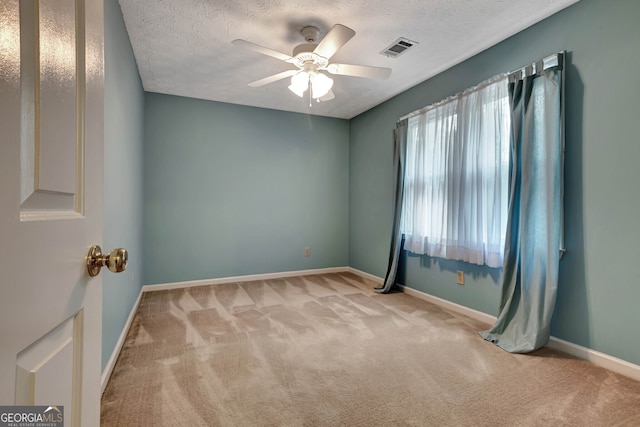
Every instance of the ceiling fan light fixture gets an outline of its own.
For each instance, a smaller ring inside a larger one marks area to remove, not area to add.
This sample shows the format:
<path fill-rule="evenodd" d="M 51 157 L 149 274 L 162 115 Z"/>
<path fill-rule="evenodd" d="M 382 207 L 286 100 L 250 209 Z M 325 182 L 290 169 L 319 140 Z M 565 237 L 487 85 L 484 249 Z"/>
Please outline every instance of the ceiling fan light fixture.
<path fill-rule="evenodd" d="M 292 91 L 292 92 L 300 97 L 302 97 L 304 93 L 308 89 L 309 85 L 309 76 L 305 71 L 300 71 L 291 78 L 291 85 L 287 87 Z"/>
<path fill-rule="evenodd" d="M 312 92 L 312 98 L 317 99 L 322 97 L 326 95 L 331 89 L 333 85 L 333 80 L 324 74 L 318 73 L 313 76 L 311 80 Z"/>

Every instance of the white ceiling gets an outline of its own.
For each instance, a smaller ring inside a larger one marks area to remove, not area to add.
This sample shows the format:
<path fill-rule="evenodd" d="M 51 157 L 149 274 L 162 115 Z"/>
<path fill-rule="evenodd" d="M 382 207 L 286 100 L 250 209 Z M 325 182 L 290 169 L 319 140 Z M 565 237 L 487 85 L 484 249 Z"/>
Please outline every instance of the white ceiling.
<path fill-rule="evenodd" d="M 579 0 L 262 0 L 119 0 L 145 91 L 303 113 L 349 119 L 365 111 L 572 4 Z M 356 35 L 335 54 L 330 62 L 387 67 L 393 70 L 388 81 L 333 75 L 335 99 L 310 106 L 307 98 L 299 98 L 287 89 L 290 78 L 257 88 L 248 87 L 247 83 L 293 68 L 291 64 L 230 44 L 233 39 L 243 39 L 290 55 L 294 47 L 304 41 L 298 30 L 311 24 L 321 29 L 321 38 L 336 22 L 356 30 Z M 388 58 L 379 53 L 400 37 L 404 37 L 420 43 L 397 58 Z"/>

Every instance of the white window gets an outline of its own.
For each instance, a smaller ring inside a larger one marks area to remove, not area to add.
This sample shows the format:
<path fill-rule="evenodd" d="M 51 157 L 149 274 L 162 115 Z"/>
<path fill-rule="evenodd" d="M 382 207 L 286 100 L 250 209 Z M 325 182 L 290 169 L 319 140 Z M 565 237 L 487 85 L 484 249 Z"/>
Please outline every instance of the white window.
<path fill-rule="evenodd" d="M 422 110 L 408 119 L 407 146 L 401 231 L 405 236 L 404 249 L 414 253 L 498 267 L 502 266 L 508 209 L 507 197 L 509 164 L 510 118 L 506 75 L 499 77 Z"/>

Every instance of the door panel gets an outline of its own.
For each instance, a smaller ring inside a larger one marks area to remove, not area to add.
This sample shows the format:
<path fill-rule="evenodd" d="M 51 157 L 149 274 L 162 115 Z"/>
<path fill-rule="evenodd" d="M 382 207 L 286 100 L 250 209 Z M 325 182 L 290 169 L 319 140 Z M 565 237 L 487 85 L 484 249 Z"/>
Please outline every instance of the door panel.
<path fill-rule="evenodd" d="M 34 405 L 38 404 L 49 405 L 44 402 L 56 402 L 66 409 L 67 424 L 74 425 L 79 425 L 79 411 L 71 412 L 73 408 L 78 408 L 77 402 L 73 402 L 74 397 L 79 395 L 78 391 L 81 387 L 82 329 L 83 312 L 65 321 L 19 354 L 17 358 L 16 387 L 15 404 L 20 405 Z"/>
<path fill-rule="evenodd" d="M 99 426 L 101 319 L 101 277 L 89 278 L 85 258 L 90 245 L 102 243 L 103 129 L 103 17 L 102 0 L 0 0 L 0 247 L 0 405 L 30 404 L 64 406 L 65 426 Z"/>
<path fill-rule="evenodd" d="M 20 1 L 21 100 L 21 219 L 26 220 L 71 216 L 81 212 L 82 206 L 84 134 L 82 130 L 84 97 L 84 57 L 85 41 L 82 33 L 76 34 L 76 29 L 82 20 L 80 3 L 76 4 L 76 0 L 50 0 L 24 1 Z"/>

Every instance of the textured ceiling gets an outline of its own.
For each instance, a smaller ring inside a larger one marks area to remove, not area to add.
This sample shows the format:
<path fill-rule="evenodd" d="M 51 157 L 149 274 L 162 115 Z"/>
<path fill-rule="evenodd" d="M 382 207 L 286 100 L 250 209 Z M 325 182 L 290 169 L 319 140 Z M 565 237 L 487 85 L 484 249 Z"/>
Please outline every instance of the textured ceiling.
<path fill-rule="evenodd" d="M 348 119 L 365 111 L 570 5 L 579 0 L 227 0 L 119 0 L 145 90 L 149 91 L 195 98 Z M 293 68 L 291 64 L 230 44 L 233 39 L 243 39 L 290 55 L 297 44 L 305 42 L 299 32 L 303 26 L 314 25 L 321 29 L 321 38 L 336 22 L 356 30 L 356 35 L 336 53 L 331 62 L 387 67 L 393 70 L 388 81 L 333 75 L 335 99 L 309 106 L 309 99 L 297 97 L 287 89 L 289 78 L 258 88 L 247 87 L 247 83 Z M 379 53 L 400 37 L 404 37 L 420 43 L 397 58 L 388 58 Z"/>

